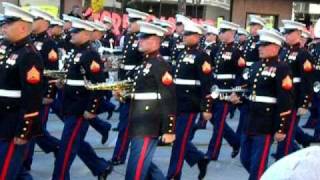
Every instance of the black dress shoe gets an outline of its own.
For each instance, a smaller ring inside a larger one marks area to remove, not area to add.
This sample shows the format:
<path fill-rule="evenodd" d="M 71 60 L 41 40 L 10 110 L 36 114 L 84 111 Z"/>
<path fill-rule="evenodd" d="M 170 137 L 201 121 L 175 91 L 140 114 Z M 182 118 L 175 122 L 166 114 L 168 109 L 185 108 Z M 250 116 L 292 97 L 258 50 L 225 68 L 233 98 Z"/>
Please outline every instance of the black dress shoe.
<path fill-rule="evenodd" d="M 111 162 L 108 163 L 110 163 L 108 167 L 105 169 L 103 173 L 98 176 L 98 180 L 106 180 L 109 174 L 111 174 L 112 170 L 113 170 L 113 166 L 112 166 Z"/>
<path fill-rule="evenodd" d="M 112 127 L 112 131 L 119 131 L 119 128 L 117 127 L 113 128 Z"/>
<path fill-rule="evenodd" d="M 101 144 L 105 144 L 107 142 L 110 130 L 111 127 L 107 127 L 106 132 L 105 134 L 102 134 Z"/>
<path fill-rule="evenodd" d="M 198 162 L 199 174 L 198 179 L 201 180 L 206 176 L 207 170 L 208 165 L 210 161 L 207 157 L 206 157 L 202 159 Z"/>
<path fill-rule="evenodd" d="M 234 158 L 239 154 L 240 150 L 240 149 L 238 146 L 237 148 L 233 148 L 233 150 L 231 154 L 231 157 Z"/>

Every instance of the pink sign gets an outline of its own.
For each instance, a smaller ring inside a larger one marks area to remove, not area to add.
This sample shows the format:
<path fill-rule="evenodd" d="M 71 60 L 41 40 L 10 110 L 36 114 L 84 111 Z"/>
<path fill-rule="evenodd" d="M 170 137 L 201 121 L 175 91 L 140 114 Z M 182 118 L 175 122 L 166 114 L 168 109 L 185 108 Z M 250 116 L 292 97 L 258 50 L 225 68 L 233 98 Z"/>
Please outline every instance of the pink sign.
<path fill-rule="evenodd" d="M 99 13 L 92 13 L 91 16 L 94 20 L 101 20 L 106 16 L 110 17 L 112 19 L 113 23 L 113 31 L 116 35 L 120 35 L 123 27 L 123 29 L 124 29 L 128 27 L 128 16 L 129 15 L 125 14 L 122 16 L 118 13 L 106 11 L 103 11 Z M 213 25 L 215 24 L 215 20 L 209 19 L 205 19 L 207 20 L 193 18 L 192 21 L 201 24 L 205 23 Z M 162 20 L 166 20 L 169 22 L 174 26 L 176 22 L 175 18 L 173 17 L 171 17 L 167 18 L 162 16 L 160 19 Z M 147 21 L 151 21 L 152 19 L 157 18 L 154 16 L 149 16 L 147 20 Z M 92 12 L 89 7 L 85 13 L 86 14 L 87 14 Z"/>

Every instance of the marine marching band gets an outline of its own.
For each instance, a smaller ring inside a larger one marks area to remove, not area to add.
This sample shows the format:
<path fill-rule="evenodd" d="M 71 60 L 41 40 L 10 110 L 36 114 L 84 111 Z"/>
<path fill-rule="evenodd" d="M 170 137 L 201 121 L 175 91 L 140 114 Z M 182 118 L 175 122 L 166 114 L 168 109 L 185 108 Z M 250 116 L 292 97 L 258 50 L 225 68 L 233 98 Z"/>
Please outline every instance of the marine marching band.
<path fill-rule="evenodd" d="M 71 167 L 77 155 L 97 180 L 105 180 L 113 172 L 113 167 L 126 164 L 125 180 L 147 180 L 182 179 L 184 160 L 191 167 L 196 165 L 198 169 L 198 179 L 213 179 L 206 175 L 209 164 L 218 160 L 224 138 L 231 148 L 230 160 L 239 156 L 244 169 L 249 173 L 249 180 L 259 180 L 268 167 L 269 155 L 276 161 L 302 148 L 308 147 L 312 143 L 320 142 L 320 120 L 312 121 L 318 116 L 320 99 L 320 19 L 316 24 L 312 36 L 303 23 L 290 20 L 282 20 L 283 27 L 279 30 L 267 27 L 264 19 L 258 15 L 250 16 L 249 25 L 250 32 L 235 23 L 223 20 L 219 24 L 219 28 L 209 24 L 199 24 L 180 14 L 176 14 L 176 24 L 156 18 L 150 19 L 148 14 L 135 9 L 126 8 L 129 24 L 119 39 L 112 31 L 112 19 L 106 16 L 102 20 L 95 21 L 64 14 L 62 19 L 52 16 L 48 12 L 32 6 L 28 11 L 11 3 L 2 2 L 4 13 L 1 17 L 0 68 L 0 180 L 32 179 L 31 173 L 35 144 L 46 154 L 52 153 L 55 159 L 51 178 L 55 180 L 69 180 Z M 112 125 L 97 115 L 108 112 L 108 120 L 117 109 L 112 98 L 118 101 L 119 121 L 118 126 L 113 129 L 119 132 L 111 160 L 100 157 L 90 143 L 85 139 L 90 126 L 101 135 L 101 143 L 106 144 Z M 212 137 L 207 136 L 208 147 L 205 152 L 198 149 L 192 142 L 197 130 L 206 128 L 208 121 L 213 125 Z M 168 146 L 172 154 L 167 165 L 167 172 L 163 172 L 153 160 L 157 146 Z M 61 138 L 54 137 L 47 126 L 50 112 L 56 114 L 63 124 Z M 314 135 L 307 134 L 299 125 L 300 117 L 307 114 L 310 109 L 311 115 L 305 127 L 315 128 Z M 232 118 L 237 108 L 240 113 L 238 126 L 235 131 L 227 122 L 228 116 Z M 270 152 L 272 143 L 277 145 L 276 152 Z"/>

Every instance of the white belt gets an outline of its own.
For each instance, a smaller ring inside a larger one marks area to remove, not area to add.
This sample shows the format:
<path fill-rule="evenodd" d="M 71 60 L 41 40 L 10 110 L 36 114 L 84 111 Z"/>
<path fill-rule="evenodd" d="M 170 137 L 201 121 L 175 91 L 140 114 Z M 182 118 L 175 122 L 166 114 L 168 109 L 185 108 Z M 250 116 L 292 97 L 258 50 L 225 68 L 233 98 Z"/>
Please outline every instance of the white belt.
<path fill-rule="evenodd" d="M 235 79 L 237 77 L 233 74 L 214 74 L 214 76 L 216 79 L 223 80 L 231 79 Z"/>
<path fill-rule="evenodd" d="M 201 84 L 199 80 L 194 80 L 182 79 L 178 79 L 178 78 L 174 80 L 174 83 L 178 85 L 199 85 L 200 87 Z"/>
<path fill-rule="evenodd" d="M 294 78 L 293 79 L 293 83 L 300 83 L 301 82 L 301 78 L 296 77 Z"/>
<path fill-rule="evenodd" d="M 152 92 L 148 93 L 133 93 L 132 95 L 133 99 L 138 100 L 152 100 L 161 99 L 161 97 L 160 93 L 157 93 Z"/>
<path fill-rule="evenodd" d="M 85 85 L 85 81 L 83 80 L 75 80 L 67 79 L 66 82 L 67 85 L 72 86 L 84 86 Z"/>
<path fill-rule="evenodd" d="M 168 56 L 162 56 L 164 60 L 168 61 L 170 57 Z"/>
<path fill-rule="evenodd" d="M 126 70 L 132 70 L 137 66 L 133 65 L 127 65 L 121 64 L 120 67 L 121 69 Z"/>
<path fill-rule="evenodd" d="M 247 67 L 248 66 L 253 66 L 251 65 L 255 62 L 246 62 Z"/>
<path fill-rule="evenodd" d="M 15 98 L 20 98 L 21 96 L 21 91 L 19 90 L 10 90 L 0 89 L 0 97 L 4 97 Z"/>
<path fill-rule="evenodd" d="M 249 98 L 249 100 L 253 102 L 268 103 L 273 104 L 277 103 L 277 98 L 266 96 L 256 96 L 250 95 Z"/>

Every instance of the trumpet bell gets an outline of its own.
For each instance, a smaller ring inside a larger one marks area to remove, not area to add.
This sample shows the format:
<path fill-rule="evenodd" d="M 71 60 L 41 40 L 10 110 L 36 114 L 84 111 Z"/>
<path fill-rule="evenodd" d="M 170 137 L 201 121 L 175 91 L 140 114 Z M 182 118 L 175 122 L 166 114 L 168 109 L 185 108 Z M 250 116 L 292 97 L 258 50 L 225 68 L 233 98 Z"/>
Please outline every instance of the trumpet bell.
<path fill-rule="evenodd" d="M 211 96 L 213 99 L 217 99 L 218 98 L 220 94 L 219 91 L 219 87 L 217 85 L 213 85 L 211 88 Z"/>
<path fill-rule="evenodd" d="M 313 89 L 315 93 L 318 93 L 320 90 L 320 82 L 318 81 L 314 82 L 314 84 Z"/>

